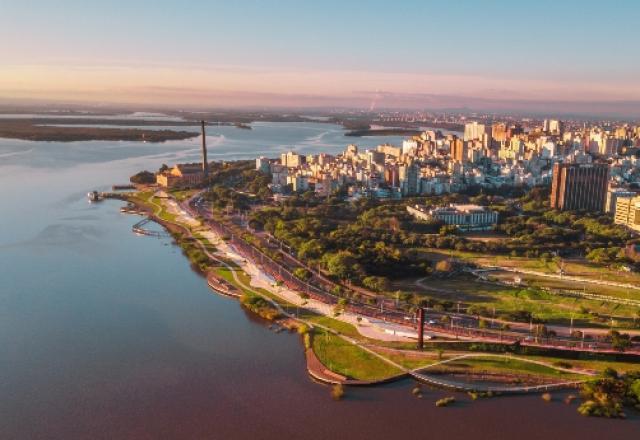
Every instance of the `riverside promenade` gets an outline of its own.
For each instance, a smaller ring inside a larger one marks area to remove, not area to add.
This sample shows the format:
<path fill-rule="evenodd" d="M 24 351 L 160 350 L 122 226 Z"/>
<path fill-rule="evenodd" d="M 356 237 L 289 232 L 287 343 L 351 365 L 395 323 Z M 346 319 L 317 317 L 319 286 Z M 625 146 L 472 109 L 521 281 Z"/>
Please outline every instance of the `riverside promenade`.
<path fill-rule="evenodd" d="M 372 385 L 406 377 L 412 377 L 416 380 L 434 386 L 458 391 L 491 392 L 506 394 L 537 392 L 560 388 L 576 386 L 584 381 L 579 380 L 523 386 L 504 386 L 472 384 L 445 379 L 428 374 L 425 369 L 445 362 L 438 363 L 419 369 L 408 369 L 373 350 L 356 340 L 341 334 L 332 329 L 299 318 L 296 314 L 284 309 L 281 305 L 247 285 L 236 273 L 237 269 L 245 268 L 251 284 L 267 289 L 273 294 L 287 301 L 287 297 L 282 295 L 282 291 L 269 282 L 270 276 L 262 270 L 264 266 L 256 262 L 251 255 L 244 256 L 241 251 L 237 253 L 236 242 L 233 235 L 222 235 L 231 231 L 220 227 L 218 232 L 213 222 L 209 221 L 204 222 L 211 228 L 208 240 L 216 245 L 216 253 L 211 253 L 201 241 L 193 235 L 191 228 L 201 226 L 201 221 L 195 219 L 197 214 L 188 209 L 183 210 L 181 205 L 172 200 L 164 199 L 163 204 L 169 203 L 169 209 L 177 221 L 169 221 L 158 218 L 159 222 L 164 225 L 168 223 L 179 228 L 211 259 L 228 268 L 236 283 L 243 289 L 254 292 L 270 302 L 282 312 L 285 316 L 306 324 L 312 327 L 317 326 L 336 335 L 396 368 L 403 373 L 396 376 L 379 381 L 355 381 L 336 374 L 321 364 L 315 355 L 307 358 L 310 363 L 309 371 L 311 376 L 318 380 L 329 383 L 341 383 L 347 385 Z M 292 289 L 285 290 L 295 295 L 300 301 L 300 295 Z M 151 215 L 154 219 L 161 209 L 160 205 L 156 205 L 158 209 Z M 229 264 L 226 260 L 235 260 L 236 266 Z M 447 360 L 451 362 L 462 357 Z M 479 355 L 469 355 L 464 357 L 473 357 Z"/>

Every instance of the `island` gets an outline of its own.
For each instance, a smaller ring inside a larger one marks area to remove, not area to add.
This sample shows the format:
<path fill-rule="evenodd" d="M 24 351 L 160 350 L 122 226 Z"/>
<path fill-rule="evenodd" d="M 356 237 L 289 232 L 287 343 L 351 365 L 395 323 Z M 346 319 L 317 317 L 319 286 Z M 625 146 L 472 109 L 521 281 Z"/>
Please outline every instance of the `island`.
<path fill-rule="evenodd" d="M 8 120 L 0 120 L 0 137 L 4 138 L 37 141 L 66 142 L 99 140 L 104 141 L 130 141 L 159 142 L 190 139 L 199 135 L 198 131 L 178 131 L 165 129 L 161 130 L 146 130 L 137 128 L 117 127 L 58 126 L 52 125 L 41 125 L 31 120 L 24 121 Z M 91 120 L 84 123 L 96 124 L 96 121 Z M 62 122 L 67 123 L 67 121 L 57 120 L 58 125 Z"/>

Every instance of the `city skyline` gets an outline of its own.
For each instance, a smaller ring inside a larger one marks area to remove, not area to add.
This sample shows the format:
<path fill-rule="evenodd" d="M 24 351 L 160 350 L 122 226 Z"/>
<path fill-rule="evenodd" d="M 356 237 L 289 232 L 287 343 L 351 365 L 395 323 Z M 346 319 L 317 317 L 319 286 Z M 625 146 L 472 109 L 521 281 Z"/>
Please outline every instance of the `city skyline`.
<path fill-rule="evenodd" d="M 0 100 L 7 102 L 24 100 L 223 107 L 263 106 L 268 107 L 463 108 L 511 111 L 532 108 L 538 111 L 616 114 L 633 116 L 640 115 L 640 85 L 634 75 L 640 63 L 632 55 L 640 31 L 624 24 L 640 16 L 640 8 L 632 2 L 618 2 L 614 11 L 603 14 L 597 2 L 538 2 L 533 6 L 494 1 L 477 8 L 467 1 L 448 5 L 409 1 L 393 7 L 382 2 L 321 3 L 257 2 L 230 5 L 219 2 L 200 2 L 187 8 L 174 2 L 153 3 L 145 1 L 99 5 L 67 0 L 54 6 L 42 2 L 27 7 L 11 1 L 0 5 L 0 38 L 13 42 L 3 50 L 3 68 L 0 72 Z"/>

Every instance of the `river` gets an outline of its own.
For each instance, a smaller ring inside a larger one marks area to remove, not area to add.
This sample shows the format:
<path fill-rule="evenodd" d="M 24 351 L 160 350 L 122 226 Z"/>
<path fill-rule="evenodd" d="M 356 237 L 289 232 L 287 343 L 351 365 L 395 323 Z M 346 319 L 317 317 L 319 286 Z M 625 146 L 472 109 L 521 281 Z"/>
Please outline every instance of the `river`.
<path fill-rule="evenodd" d="M 244 312 L 236 301 L 212 293 L 170 240 L 135 236 L 130 228 L 139 218 L 119 213 L 119 202 L 87 203 L 85 192 L 128 181 L 128 176 L 140 169 L 157 169 L 161 163 L 198 159 L 199 139 L 153 144 L 126 142 L 45 143 L 0 139 L 0 438 L 5 439 L 330 439 L 446 438 L 450 439 L 545 438 L 580 439 L 631 439 L 640 432 L 640 421 L 614 421 L 579 417 L 575 405 L 565 405 L 560 398 L 547 404 L 537 396 L 512 397 L 471 402 L 462 394 L 454 408 L 435 408 L 434 401 L 450 393 L 426 389 L 422 400 L 412 396 L 410 380 L 375 388 L 349 389 L 345 401 L 332 402 L 327 387 L 314 383 L 306 374 L 302 345 L 297 335 L 271 332 L 265 324 Z M 337 152 L 350 142 L 372 147 L 382 141 L 399 142 L 400 138 L 345 138 L 340 127 L 327 124 L 262 123 L 249 130 L 226 127 L 210 127 L 208 140 L 211 159 L 251 158 L 261 154 L 272 156 L 291 148 L 304 152 Z"/>

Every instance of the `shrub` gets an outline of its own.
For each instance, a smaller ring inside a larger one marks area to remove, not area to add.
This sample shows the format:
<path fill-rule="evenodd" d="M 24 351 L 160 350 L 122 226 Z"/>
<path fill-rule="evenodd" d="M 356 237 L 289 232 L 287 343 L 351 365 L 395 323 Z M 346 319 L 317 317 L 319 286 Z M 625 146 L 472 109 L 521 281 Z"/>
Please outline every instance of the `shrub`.
<path fill-rule="evenodd" d="M 344 388 L 342 384 L 336 384 L 332 386 L 331 393 L 332 398 L 337 401 L 341 400 L 344 397 L 345 393 Z"/>
<path fill-rule="evenodd" d="M 453 397 L 445 397 L 447 398 L 438 399 L 440 400 L 436 401 L 436 407 L 445 407 L 455 403 L 456 399 Z"/>

